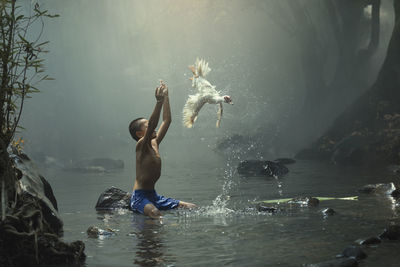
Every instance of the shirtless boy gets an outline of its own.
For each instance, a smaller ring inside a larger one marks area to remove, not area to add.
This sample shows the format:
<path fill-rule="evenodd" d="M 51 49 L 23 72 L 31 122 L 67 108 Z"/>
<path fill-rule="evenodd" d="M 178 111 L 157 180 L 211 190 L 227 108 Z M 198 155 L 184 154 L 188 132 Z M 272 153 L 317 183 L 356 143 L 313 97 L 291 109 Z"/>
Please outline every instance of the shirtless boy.
<path fill-rule="evenodd" d="M 171 114 L 167 87 L 162 81 L 159 87 L 156 88 L 155 95 L 157 102 L 149 120 L 143 118 L 139 118 L 132 121 L 129 126 L 129 130 L 132 137 L 137 141 L 136 150 L 136 177 L 130 204 L 132 210 L 149 216 L 153 218 L 160 218 L 161 214 L 160 210 L 168 210 L 178 207 L 195 208 L 194 204 L 181 201 L 170 198 L 166 198 L 157 194 L 155 190 L 155 185 L 161 174 L 161 160 L 159 152 L 159 145 L 163 139 L 168 129 L 171 122 Z M 163 107 L 163 121 L 158 131 L 155 130 L 158 124 L 161 111 Z"/>

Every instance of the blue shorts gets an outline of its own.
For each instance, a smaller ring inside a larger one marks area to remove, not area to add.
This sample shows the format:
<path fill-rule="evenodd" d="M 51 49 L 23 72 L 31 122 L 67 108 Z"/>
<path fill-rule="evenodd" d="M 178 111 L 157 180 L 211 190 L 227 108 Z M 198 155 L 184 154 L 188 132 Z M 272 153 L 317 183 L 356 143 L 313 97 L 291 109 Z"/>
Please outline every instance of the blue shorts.
<path fill-rule="evenodd" d="M 131 210 L 137 212 L 144 214 L 144 209 L 145 205 L 149 204 L 153 204 L 157 209 L 162 210 L 168 210 L 176 208 L 179 204 L 179 200 L 176 200 L 172 198 L 167 198 L 163 196 L 158 195 L 155 190 L 134 190 L 131 197 L 130 206 Z"/>

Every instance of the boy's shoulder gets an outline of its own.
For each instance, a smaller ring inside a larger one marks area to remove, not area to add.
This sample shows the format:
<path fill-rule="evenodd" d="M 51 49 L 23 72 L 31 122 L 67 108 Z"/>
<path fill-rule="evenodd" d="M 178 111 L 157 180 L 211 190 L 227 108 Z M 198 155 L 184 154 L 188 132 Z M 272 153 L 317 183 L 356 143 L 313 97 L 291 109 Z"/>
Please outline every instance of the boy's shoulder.
<path fill-rule="evenodd" d="M 143 137 L 139 139 L 136 144 L 136 151 L 141 150 L 141 149 L 146 147 L 145 144 L 144 139 Z M 150 141 L 153 142 L 153 140 Z"/>
<path fill-rule="evenodd" d="M 143 146 L 145 144 L 144 139 L 143 137 L 139 139 L 136 144 L 136 149 Z M 156 138 L 152 138 L 149 144 L 149 145 L 156 144 L 157 144 Z"/>
<path fill-rule="evenodd" d="M 141 138 L 137 141 L 136 146 L 136 150 L 137 152 L 139 148 L 140 149 L 143 145 L 143 138 Z"/>

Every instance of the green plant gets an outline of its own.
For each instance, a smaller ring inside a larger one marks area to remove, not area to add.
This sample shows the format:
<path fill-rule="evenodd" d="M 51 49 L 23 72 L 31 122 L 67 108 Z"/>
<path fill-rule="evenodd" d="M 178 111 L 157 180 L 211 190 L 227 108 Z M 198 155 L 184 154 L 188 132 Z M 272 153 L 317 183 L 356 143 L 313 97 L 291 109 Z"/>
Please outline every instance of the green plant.
<path fill-rule="evenodd" d="M 16 177 L 7 150 L 14 137 L 16 131 L 19 126 L 19 123 L 25 101 L 33 93 L 40 91 L 37 87 L 38 83 L 44 80 L 52 79 L 44 73 L 44 60 L 41 56 L 48 52 L 45 48 L 47 41 L 43 42 L 40 40 L 43 32 L 44 24 L 44 18 L 53 18 L 59 16 L 49 14 L 48 10 L 42 10 L 38 2 L 18 0 L 0 0 L 0 170 L 2 213 L 3 219 L 8 200 L 7 195 L 13 196 L 15 192 L 15 185 Z"/>

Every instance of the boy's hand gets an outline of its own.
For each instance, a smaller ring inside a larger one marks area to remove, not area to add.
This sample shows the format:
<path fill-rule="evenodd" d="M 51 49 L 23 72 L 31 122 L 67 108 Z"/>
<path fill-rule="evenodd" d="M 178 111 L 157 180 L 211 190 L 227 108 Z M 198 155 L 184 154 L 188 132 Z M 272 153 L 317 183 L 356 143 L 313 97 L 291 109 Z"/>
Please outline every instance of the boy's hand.
<path fill-rule="evenodd" d="M 161 80 L 160 82 L 160 86 L 163 90 L 163 93 L 165 97 L 168 97 L 168 88 L 166 84 Z"/>
<path fill-rule="evenodd" d="M 156 88 L 155 96 L 157 100 L 157 102 L 163 102 L 165 97 L 168 97 L 168 88 L 163 81 L 160 81 L 160 86 Z"/>
<path fill-rule="evenodd" d="M 163 102 L 164 100 L 165 95 L 164 93 L 164 89 L 165 85 L 160 82 L 160 86 L 158 87 L 156 87 L 155 95 L 157 102 Z"/>

